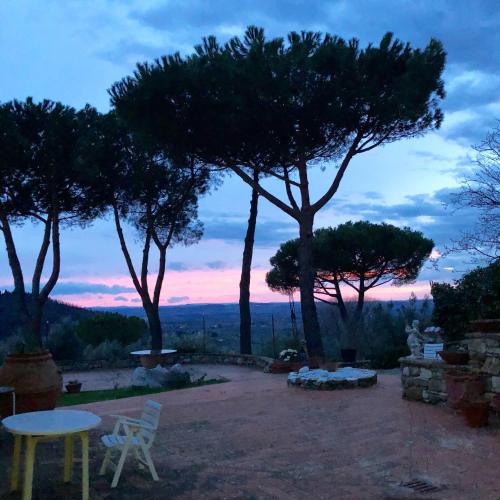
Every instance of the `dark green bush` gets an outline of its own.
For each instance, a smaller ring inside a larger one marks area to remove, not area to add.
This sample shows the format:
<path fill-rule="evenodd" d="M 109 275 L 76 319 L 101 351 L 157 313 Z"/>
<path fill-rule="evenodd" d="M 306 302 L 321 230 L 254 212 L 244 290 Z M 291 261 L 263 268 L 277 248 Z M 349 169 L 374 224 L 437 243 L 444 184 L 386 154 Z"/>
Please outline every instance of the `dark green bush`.
<path fill-rule="evenodd" d="M 79 359 L 83 351 L 83 347 L 82 342 L 76 333 L 77 323 L 69 317 L 64 317 L 57 323 L 51 325 L 46 343 L 55 360 L 74 360 Z"/>
<path fill-rule="evenodd" d="M 127 345 L 137 341 L 147 332 L 147 324 L 143 319 L 136 317 L 129 317 L 121 315 L 117 313 L 100 313 L 88 318 L 86 318 L 80 321 L 77 328 L 77 335 L 82 341 L 95 347 L 96 346 L 106 341 L 118 341 L 123 345 Z"/>
<path fill-rule="evenodd" d="M 466 274 L 452 285 L 445 283 L 433 283 L 431 290 L 434 301 L 433 322 L 444 329 L 446 339 L 450 341 L 460 339 L 468 329 L 468 323 L 473 320 L 480 319 L 491 319 L 500 318 L 500 259 L 486 267 L 477 268 Z"/>

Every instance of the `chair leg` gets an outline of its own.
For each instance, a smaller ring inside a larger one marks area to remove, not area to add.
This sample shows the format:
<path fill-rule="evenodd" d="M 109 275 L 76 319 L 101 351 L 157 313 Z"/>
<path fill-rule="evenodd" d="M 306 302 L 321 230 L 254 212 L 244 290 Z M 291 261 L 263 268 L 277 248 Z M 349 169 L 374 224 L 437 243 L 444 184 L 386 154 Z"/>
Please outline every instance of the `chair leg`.
<path fill-rule="evenodd" d="M 127 442 L 123 447 L 120 457 L 111 485 L 112 488 L 115 488 L 117 486 L 120 475 L 130 446 L 131 445 Z"/>
<path fill-rule="evenodd" d="M 159 478 L 157 474 L 155 466 L 151 457 L 149 451 L 146 447 L 141 447 L 147 464 L 148 464 L 149 469 L 154 481 L 159 481 Z"/>
<path fill-rule="evenodd" d="M 107 448 L 101 467 L 99 471 L 99 475 L 101 475 L 101 476 L 105 474 L 109 463 L 112 451 L 112 448 Z"/>

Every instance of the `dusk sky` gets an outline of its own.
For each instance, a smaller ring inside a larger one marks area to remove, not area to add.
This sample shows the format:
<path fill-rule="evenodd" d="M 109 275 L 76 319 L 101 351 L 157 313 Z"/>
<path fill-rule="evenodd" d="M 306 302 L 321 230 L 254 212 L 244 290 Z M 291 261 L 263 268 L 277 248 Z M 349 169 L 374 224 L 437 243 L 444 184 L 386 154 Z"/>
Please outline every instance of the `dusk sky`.
<path fill-rule="evenodd" d="M 496 1 L 364 0 L 327 1 L 315 0 L 208 0 L 95 0 L 1 0 L 0 5 L 0 64 L 3 70 L 0 80 L 0 102 L 33 96 L 36 101 L 47 97 L 78 108 L 88 103 L 105 113 L 109 108 L 108 87 L 134 70 L 135 63 L 178 51 L 187 55 L 203 36 L 214 34 L 222 41 L 244 32 L 245 27 L 252 24 L 265 28 L 268 36 L 285 36 L 290 30 L 315 30 L 360 39 L 362 45 L 379 42 L 384 33 L 391 30 L 397 38 L 423 48 L 432 36 L 442 41 L 448 56 L 444 77 L 447 96 L 443 103 L 445 118 L 441 129 L 418 139 L 404 140 L 359 156 L 351 164 L 336 196 L 316 217 L 316 227 L 333 226 L 348 220 L 384 221 L 420 230 L 435 241 L 437 254 L 475 220 L 473 211 L 453 212 L 445 203 L 473 162 L 471 145 L 479 143 L 500 117 L 500 3 Z M 162 304 L 237 302 L 242 249 L 250 198 L 250 188 L 237 178 L 227 177 L 219 188 L 200 201 L 200 217 L 206 228 L 200 244 L 170 249 Z M 62 272 L 53 297 L 86 306 L 111 305 L 140 305 L 121 254 L 114 227 L 110 220 L 98 220 L 89 228 L 62 231 Z M 267 289 L 264 280 L 272 256 L 281 242 L 298 235 L 296 223 L 261 197 L 252 278 L 252 301 L 284 300 Z M 402 288 L 386 287 L 371 294 L 372 298 L 406 299 L 412 290 L 420 297 L 429 291 L 429 280 L 453 280 L 468 268 L 463 255 L 439 260 L 437 267 L 426 265 L 417 283 Z M 28 225 L 14 231 L 27 282 L 40 244 L 40 227 Z M 316 198 L 334 173 L 334 164 L 311 170 L 311 191 Z M 0 288 L 11 289 L 12 280 L 3 244 L 0 250 Z M 132 229 L 127 233 L 137 259 L 141 248 Z M 267 186 L 279 193 L 279 183 L 269 182 Z"/>

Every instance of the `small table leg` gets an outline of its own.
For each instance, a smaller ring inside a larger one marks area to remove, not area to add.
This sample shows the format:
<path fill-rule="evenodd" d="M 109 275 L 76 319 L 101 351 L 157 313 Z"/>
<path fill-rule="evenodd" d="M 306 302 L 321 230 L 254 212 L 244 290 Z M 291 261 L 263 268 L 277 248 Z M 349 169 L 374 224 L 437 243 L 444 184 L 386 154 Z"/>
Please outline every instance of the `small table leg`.
<path fill-rule="evenodd" d="M 37 437 L 27 435 L 26 438 L 27 443 L 26 448 L 25 465 L 24 478 L 23 493 L 22 500 L 31 500 L 32 496 L 33 470 L 34 466 L 35 450 L 37 442 Z"/>
<path fill-rule="evenodd" d="M 17 491 L 18 487 L 19 472 L 20 464 L 20 458 L 22 442 L 22 435 L 16 435 L 15 436 L 13 456 L 13 460 L 11 473 L 10 492 Z"/>
<path fill-rule="evenodd" d="M 82 442 L 82 496 L 83 500 L 89 500 L 89 437 L 88 432 L 83 432 L 80 434 Z"/>
<path fill-rule="evenodd" d="M 65 436 L 65 447 L 64 470 L 64 482 L 66 483 L 70 482 L 72 478 L 73 464 L 73 443 L 74 443 L 72 434 Z"/>

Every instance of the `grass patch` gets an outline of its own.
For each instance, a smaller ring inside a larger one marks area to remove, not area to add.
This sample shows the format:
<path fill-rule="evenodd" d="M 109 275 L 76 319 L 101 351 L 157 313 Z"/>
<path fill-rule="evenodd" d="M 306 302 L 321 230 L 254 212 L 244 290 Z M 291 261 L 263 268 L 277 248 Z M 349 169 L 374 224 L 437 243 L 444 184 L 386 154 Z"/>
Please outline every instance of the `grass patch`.
<path fill-rule="evenodd" d="M 227 379 L 212 379 L 186 385 L 182 387 L 162 388 L 155 389 L 149 388 L 124 387 L 115 389 L 85 391 L 75 394 L 63 393 L 60 397 L 57 404 L 58 407 L 69 406 L 91 403 L 100 401 L 113 400 L 145 395 L 168 392 L 176 390 L 188 389 L 190 388 L 223 383 L 230 381 Z"/>

